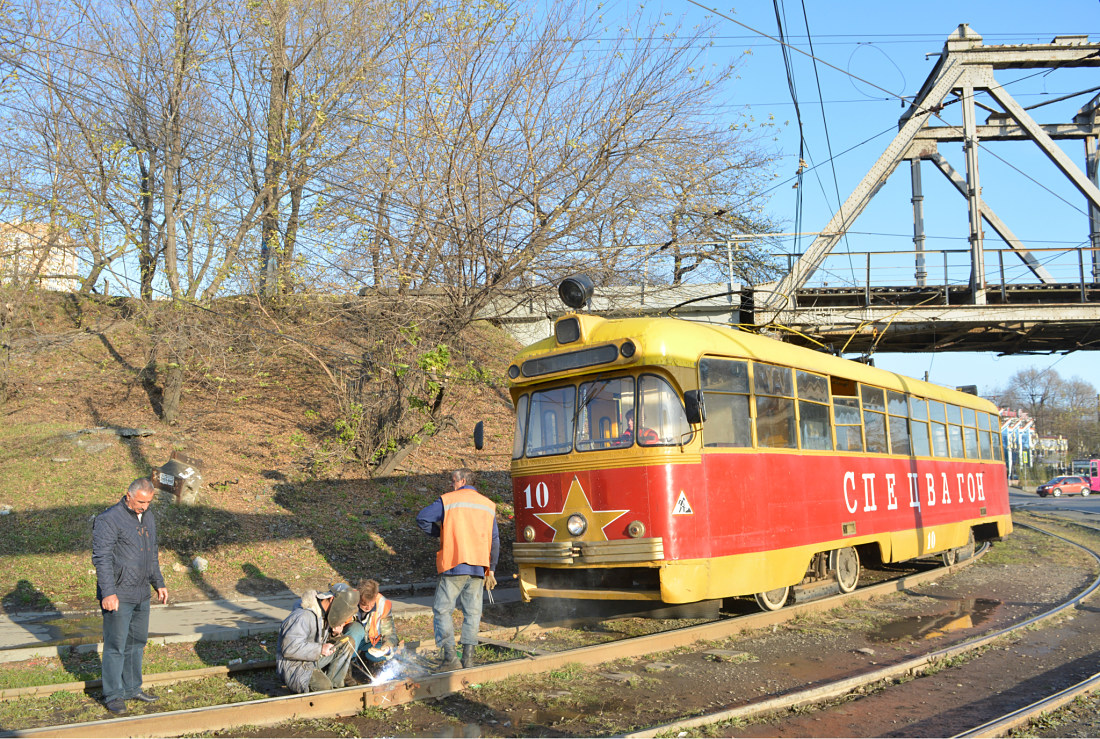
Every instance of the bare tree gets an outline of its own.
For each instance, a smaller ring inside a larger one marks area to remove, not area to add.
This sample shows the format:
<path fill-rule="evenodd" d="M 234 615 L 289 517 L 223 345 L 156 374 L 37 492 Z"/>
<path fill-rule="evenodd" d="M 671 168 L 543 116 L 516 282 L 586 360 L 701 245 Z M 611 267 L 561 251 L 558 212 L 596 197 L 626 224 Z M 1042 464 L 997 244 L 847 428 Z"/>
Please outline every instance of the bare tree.
<path fill-rule="evenodd" d="M 1038 433 L 1043 436 L 1061 436 L 1066 437 L 1071 455 L 1078 455 L 1096 452 L 1100 428 L 1100 407 L 1096 389 L 1091 383 L 1076 377 L 1068 379 L 1062 378 L 1056 370 L 1031 367 L 1017 372 L 1011 377 L 1006 387 L 998 396 L 998 401 L 1002 406 L 1024 410 L 1035 420 Z"/>
<path fill-rule="evenodd" d="M 745 232 L 766 222 L 742 203 L 766 173 L 767 158 L 752 138 L 713 123 L 712 107 L 731 79 L 732 68 L 705 69 L 699 57 L 707 32 L 639 26 L 593 49 L 589 39 L 607 36 L 597 12 L 568 2 L 554 6 L 545 17 L 524 16 L 517 5 L 487 7 L 458 4 L 407 34 L 389 86 L 392 99 L 372 113 L 373 130 L 366 140 L 362 161 L 374 167 L 347 198 L 366 207 L 345 213 L 346 228 L 362 231 L 365 250 L 346 254 L 345 268 L 375 285 L 406 289 L 445 285 L 455 326 L 469 320 L 497 291 L 518 285 L 527 275 L 543 278 L 591 262 L 598 251 L 607 270 L 643 259 L 655 232 L 714 234 Z M 705 255 L 694 255 L 695 265 L 680 264 L 674 280 L 699 266 Z"/>
<path fill-rule="evenodd" d="M 456 2 L 435 7 L 404 34 L 375 94 L 364 97 L 361 117 L 365 128 L 357 157 L 348 159 L 327 182 L 325 197 L 339 206 L 331 230 L 346 236 L 343 251 L 328 289 L 357 282 L 375 287 L 375 298 L 390 290 L 406 299 L 436 297 L 434 311 L 391 324 L 390 340 L 371 353 L 378 382 L 439 356 L 438 348 L 497 294 L 597 263 L 608 280 L 643 263 L 657 234 L 691 234 L 711 238 L 755 230 L 767 224 L 751 200 L 767 173 L 768 158 L 751 135 L 714 122 L 713 107 L 732 80 L 732 67 L 708 68 L 700 61 L 707 30 L 659 29 L 639 21 L 638 27 L 608 32 L 597 12 L 577 3 L 554 4 L 544 16 L 527 15 L 519 4 L 490 5 Z M 407 418 L 408 403 L 401 393 L 380 394 L 371 419 L 355 427 L 363 431 L 360 459 L 370 462 L 392 458 L 418 443 L 428 428 L 388 428 L 380 419 Z M 713 261 L 714 254 L 695 249 L 667 279 L 677 279 Z M 433 338 L 402 358 L 385 353 L 411 331 Z M 427 378 L 437 408 L 447 386 Z"/>

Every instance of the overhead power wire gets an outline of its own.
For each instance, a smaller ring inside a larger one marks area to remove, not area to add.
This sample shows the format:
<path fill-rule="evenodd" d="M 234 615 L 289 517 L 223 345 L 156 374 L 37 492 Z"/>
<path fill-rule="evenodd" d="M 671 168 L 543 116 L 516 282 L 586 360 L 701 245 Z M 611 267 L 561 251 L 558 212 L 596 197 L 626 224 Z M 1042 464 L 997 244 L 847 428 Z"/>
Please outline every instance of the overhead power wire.
<path fill-rule="evenodd" d="M 325 177 L 319 175 L 314 178 L 326 184 L 334 185 L 338 187 L 351 187 L 347 181 L 341 182 L 331 178 L 326 179 Z M 373 212 L 377 213 L 382 211 L 376 211 L 374 208 L 373 203 L 365 203 L 359 202 L 358 205 L 363 207 L 361 209 L 369 212 Z M 411 217 L 415 212 L 411 210 L 407 210 L 405 214 L 406 217 Z M 813 54 L 811 46 L 811 58 L 815 59 L 815 75 L 816 73 L 816 56 Z M 321 190 L 317 189 L 313 189 L 310 191 L 314 194 L 318 194 L 322 192 Z M 835 158 L 830 156 L 829 162 L 832 164 Z M 830 155 L 831 153 L 831 143 L 830 145 Z M 320 243 L 322 242 L 316 241 L 314 243 Z M 786 49 L 787 45 L 782 48 Z M 819 90 L 819 98 L 821 96 Z M 835 169 L 834 171 L 834 178 L 835 176 Z M 329 267 L 334 266 L 330 264 Z M 323 266 L 321 265 L 314 265 L 317 266 Z M 748 200 L 743 202 L 749 202 Z M 388 129 L 382 129 L 385 130 L 390 130 Z M 797 106 L 797 100 L 796 103 Z M 350 204 L 350 198 L 349 201 Z"/>
<path fill-rule="evenodd" d="M 780 42 L 780 49 L 784 64 L 784 68 L 791 100 L 794 106 L 799 136 L 799 147 L 795 187 L 795 210 L 794 229 L 796 233 L 802 231 L 803 195 L 803 176 L 806 166 L 806 142 L 792 63 L 788 49 L 789 45 L 784 41 L 784 25 L 785 11 L 781 9 L 781 0 L 773 0 L 773 5 Z M 796 250 L 800 249 L 799 241 L 796 236 L 795 246 Z"/>

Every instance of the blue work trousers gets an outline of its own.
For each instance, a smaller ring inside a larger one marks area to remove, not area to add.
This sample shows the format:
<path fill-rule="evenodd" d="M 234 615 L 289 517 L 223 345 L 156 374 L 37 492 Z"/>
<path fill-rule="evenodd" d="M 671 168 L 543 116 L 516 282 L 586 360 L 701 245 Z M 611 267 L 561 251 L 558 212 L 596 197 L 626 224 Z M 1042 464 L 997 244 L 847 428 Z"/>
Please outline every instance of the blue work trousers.
<path fill-rule="evenodd" d="M 358 621 L 354 621 L 346 627 L 344 633 L 351 638 L 356 651 L 366 660 L 373 663 L 385 662 L 387 658 L 377 657 L 370 654 L 368 650 L 373 646 L 367 637 L 364 625 Z M 385 644 L 384 639 L 380 643 Z"/>
<path fill-rule="evenodd" d="M 102 611 L 103 621 L 102 684 L 105 703 L 132 698 L 141 690 L 143 651 L 147 641 L 151 600 L 147 599 L 140 603 L 120 602 L 117 611 Z"/>
<path fill-rule="evenodd" d="M 457 604 L 464 617 L 461 632 L 461 644 L 477 644 L 483 605 L 484 578 L 470 575 L 440 576 L 435 593 L 433 606 L 434 620 L 434 634 L 437 647 L 451 652 L 455 651 L 452 614 Z"/>

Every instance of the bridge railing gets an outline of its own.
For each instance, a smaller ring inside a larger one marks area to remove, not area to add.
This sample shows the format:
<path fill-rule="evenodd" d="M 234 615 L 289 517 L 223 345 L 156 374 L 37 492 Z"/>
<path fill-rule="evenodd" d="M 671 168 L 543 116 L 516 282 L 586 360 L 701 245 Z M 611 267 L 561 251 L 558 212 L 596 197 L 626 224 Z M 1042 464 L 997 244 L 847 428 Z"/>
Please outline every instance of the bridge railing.
<path fill-rule="evenodd" d="M 809 288 L 862 289 L 869 304 L 872 288 L 921 288 L 942 292 L 949 304 L 952 288 L 969 288 L 971 274 L 971 250 L 964 249 L 945 249 L 860 251 L 835 251 L 829 255 L 804 287 Z M 1044 267 L 1052 280 L 1044 284 L 1076 288 L 1081 302 L 1088 302 L 1088 291 L 1100 287 L 1100 248 L 1087 246 L 1027 248 L 1032 257 Z M 1030 268 L 1021 261 L 1019 253 L 1009 248 L 987 249 L 985 253 L 985 287 L 987 291 L 1000 291 L 1003 301 L 1010 287 L 1044 285 Z M 787 253 L 788 271 L 800 255 Z"/>

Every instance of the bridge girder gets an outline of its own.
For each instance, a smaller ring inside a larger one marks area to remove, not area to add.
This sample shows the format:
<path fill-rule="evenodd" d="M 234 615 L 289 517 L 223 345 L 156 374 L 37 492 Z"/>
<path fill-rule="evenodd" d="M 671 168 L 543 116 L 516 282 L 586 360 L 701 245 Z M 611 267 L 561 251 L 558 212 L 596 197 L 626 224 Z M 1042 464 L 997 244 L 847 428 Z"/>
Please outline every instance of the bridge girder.
<path fill-rule="evenodd" d="M 1043 285 L 1053 285 L 1053 279 L 1008 227 L 981 198 L 977 158 L 977 141 L 1031 140 L 1052 160 L 1089 203 L 1092 246 L 1100 248 L 1100 190 L 1095 183 L 1100 164 L 1097 142 L 1100 131 L 1097 114 L 1099 95 L 1069 123 L 1039 124 L 995 80 L 994 70 L 1004 69 L 1100 67 L 1100 44 L 1088 43 L 1086 37 L 1060 37 L 1049 44 L 1009 46 L 983 46 L 981 37 L 963 24 L 948 39 L 939 60 L 899 122 L 899 132 L 821 232 L 778 284 L 754 286 L 752 322 L 759 326 L 775 325 L 815 330 L 799 317 L 814 302 L 803 288 L 902 161 L 931 160 L 970 203 L 971 280 L 969 288 L 961 298 L 973 306 L 985 305 L 987 288 L 985 277 L 981 221 L 988 222 Z M 940 142 L 963 142 L 968 153 L 965 177 L 954 171 L 936 149 Z M 956 95 L 963 104 L 963 126 L 934 126 L 930 124 L 952 95 Z M 1087 155 L 1087 175 L 1053 142 L 1065 139 L 1085 139 Z M 1002 108 L 1001 112 L 974 102 L 974 91 L 985 91 Z M 974 108 L 977 104 L 993 113 L 983 126 L 977 124 Z M 1100 252 L 1093 251 L 1094 275 L 1100 265 Z M 1082 275 L 1081 301 L 1088 300 Z M 923 236 L 913 238 L 921 250 Z M 914 187 L 919 187 L 919 172 L 914 175 Z M 848 343 L 863 343 L 862 339 L 849 338 Z M 914 213 L 919 229 L 922 217 Z M 960 310 L 957 301 L 949 310 Z M 918 273 L 924 261 L 918 257 Z M 928 350 L 911 347 L 903 350 Z"/>

